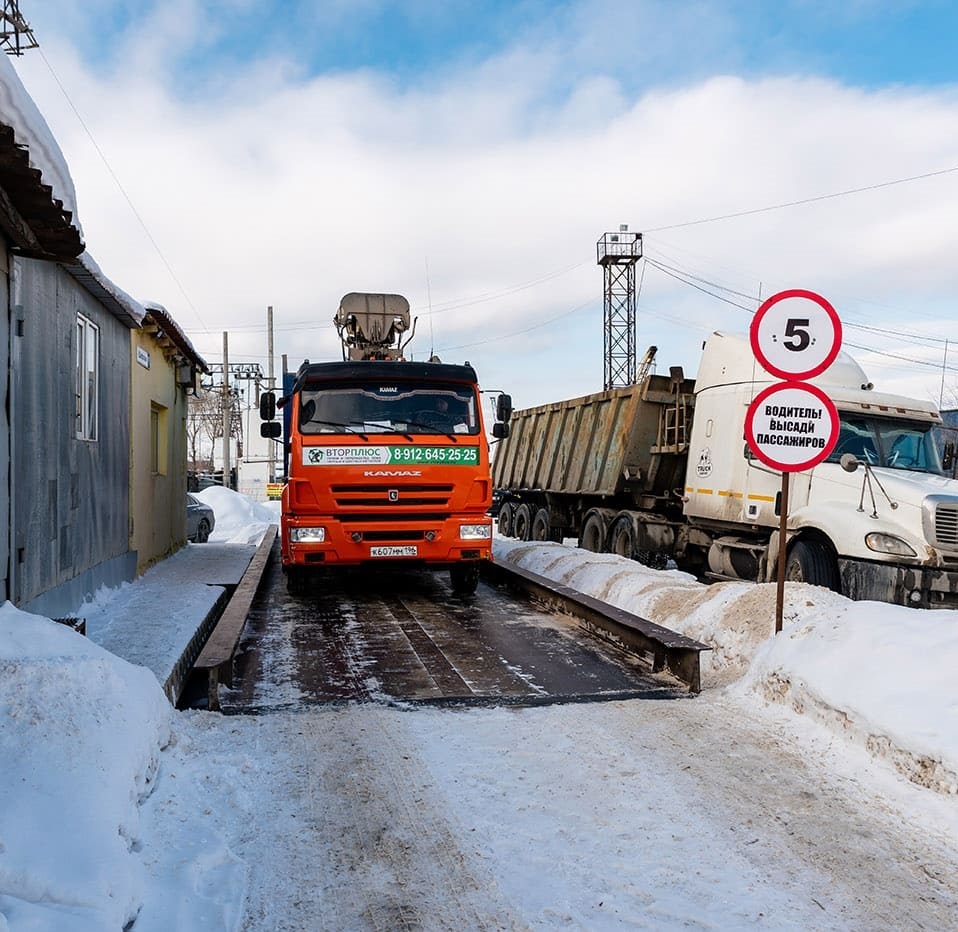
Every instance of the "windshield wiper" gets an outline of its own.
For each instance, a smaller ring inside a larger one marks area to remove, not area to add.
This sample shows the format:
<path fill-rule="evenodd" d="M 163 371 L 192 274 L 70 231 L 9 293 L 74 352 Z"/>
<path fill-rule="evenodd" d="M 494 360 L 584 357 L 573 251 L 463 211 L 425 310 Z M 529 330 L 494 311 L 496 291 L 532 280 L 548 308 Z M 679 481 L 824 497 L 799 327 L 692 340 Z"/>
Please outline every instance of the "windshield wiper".
<path fill-rule="evenodd" d="M 358 430 L 346 423 L 342 422 L 337 422 L 315 419 L 310 419 L 308 424 L 319 424 L 330 427 L 342 429 L 344 431 L 355 434 L 361 437 L 364 441 L 368 442 L 369 438 L 366 433 Z M 354 423 L 363 423 L 361 422 L 351 422 Z"/>
<path fill-rule="evenodd" d="M 452 432 L 445 431 L 439 427 L 421 422 L 404 420 L 407 427 L 414 427 L 423 428 L 425 431 L 436 434 L 443 434 L 454 442 L 458 444 L 458 437 Z"/>

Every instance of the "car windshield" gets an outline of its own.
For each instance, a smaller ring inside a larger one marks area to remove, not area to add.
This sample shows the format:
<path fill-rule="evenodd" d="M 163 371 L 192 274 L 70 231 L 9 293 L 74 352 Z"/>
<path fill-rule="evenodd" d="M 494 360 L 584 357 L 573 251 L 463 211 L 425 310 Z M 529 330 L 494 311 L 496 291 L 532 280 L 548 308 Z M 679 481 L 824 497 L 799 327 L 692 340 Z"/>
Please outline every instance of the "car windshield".
<path fill-rule="evenodd" d="M 304 389 L 299 395 L 299 425 L 303 434 L 348 434 L 391 433 L 414 434 L 479 434 L 479 426 L 475 390 L 463 385 L 436 383 L 421 385 L 399 382 L 387 383 L 365 381 L 354 383 L 338 383 L 334 388 Z"/>
<path fill-rule="evenodd" d="M 852 453 L 861 461 L 871 465 L 939 474 L 943 471 L 931 424 L 870 417 L 841 412 L 839 439 L 826 462 L 838 462 L 843 454 Z"/>

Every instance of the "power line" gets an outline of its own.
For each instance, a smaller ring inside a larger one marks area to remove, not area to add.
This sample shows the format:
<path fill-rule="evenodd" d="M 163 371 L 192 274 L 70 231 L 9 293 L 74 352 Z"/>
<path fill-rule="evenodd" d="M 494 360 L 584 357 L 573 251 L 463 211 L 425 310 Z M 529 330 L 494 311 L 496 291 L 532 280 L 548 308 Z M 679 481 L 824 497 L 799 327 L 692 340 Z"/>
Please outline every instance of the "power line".
<path fill-rule="evenodd" d="M 42 49 L 39 49 L 39 53 L 50 73 L 92 144 L 137 221 L 142 228 L 157 254 L 188 305 L 195 315 L 204 331 L 209 332 L 209 330 L 156 240 L 152 234 L 92 133 Z"/>
<path fill-rule="evenodd" d="M 754 310 L 713 292 L 692 280 L 693 276 L 683 277 L 686 273 L 675 271 L 654 260 L 646 258 L 647 262 L 664 273 L 716 299 L 754 315 Z M 925 366 L 948 371 L 958 371 L 958 367 L 943 366 L 933 361 L 919 359 L 846 341 L 843 341 L 843 345 L 881 356 L 915 365 Z M 890 331 L 852 323 L 844 323 L 843 326 L 850 329 L 860 329 L 869 332 L 876 332 L 900 337 L 907 336 L 921 340 L 922 336 L 918 334 Z M 697 279 L 716 288 L 721 288 L 721 286 L 703 279 Z M 935 338 L 934 342 L 947 342 Z M 756 297 L 756 305 L 759 303 Z"/>
<path fill-rule="evenodd" d="M 646 234 L 693 226 L 783 209 L 885 188 L 958 172 L 958 166 L 893 180 L 806 198 L 758 208 L 754 208 L 710 217 L 646 229 Z"/>

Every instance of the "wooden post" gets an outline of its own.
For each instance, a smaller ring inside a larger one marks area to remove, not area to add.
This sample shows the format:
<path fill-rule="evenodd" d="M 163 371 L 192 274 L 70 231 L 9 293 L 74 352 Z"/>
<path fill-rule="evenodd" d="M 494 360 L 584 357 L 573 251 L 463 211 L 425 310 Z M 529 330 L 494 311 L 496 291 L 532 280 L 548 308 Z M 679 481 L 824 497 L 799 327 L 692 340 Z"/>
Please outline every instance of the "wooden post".
<path fill-rule="evenodd" d="M 789 473 L 783 471 L 780 504 L 779 544 L 778 557 L 778 567 L 776 605 L 775 634 L 782 631 L 783 622 L 784 589 L 786 557 L 786 537 L 789 485 Z"/>

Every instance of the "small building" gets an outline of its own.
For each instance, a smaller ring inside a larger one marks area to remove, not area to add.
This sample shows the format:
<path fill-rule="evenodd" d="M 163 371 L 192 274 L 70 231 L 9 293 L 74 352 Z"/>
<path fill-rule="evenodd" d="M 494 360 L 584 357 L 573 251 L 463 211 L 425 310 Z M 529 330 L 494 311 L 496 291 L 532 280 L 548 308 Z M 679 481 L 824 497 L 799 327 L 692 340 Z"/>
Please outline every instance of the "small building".
<path fill-rule="evenodd" d="M 16 257 L 11 298 L 16 317 L 10 360 L 11 500 L 11 600 L 26 610 L 52 616 L 68 613 L 101 586 L 116 586 L 136 576 L 136 555 L 130 551 L 130 331 L 140 325 L 141 308 L 106 279 L 85 252 L 79 263 L 68 265 Z"/>
<path fill-rule="evenodd" d="M 208 373 L 208 367 L 166 309 L 159 305 L 147 304 L 141 327 L 131 332 L 132 372 L 130 402 L 131 443 L 130 517 L 130 549 L 135 552 L 138 574 L 185 544 L 185 508 L 187 488 L 187 436 L 186 427 L 188 398 L 195 390 L 198 372 Z"/>
<path fill-rule="evenodd" d="M 32 355 L 26 344 L 36 345 L 35 306 L 24 302 L 24 279 L 42 267 L 46 283 L 41 299 L 48 300 L 65 274 L 57 263 L 73 261 L 84 249 L 82 232 L 75 215 L 75 197 L 69 172 L 53 137 L 5 55 L 0 55 L 0 374 L 0 524 L 0 596 L 21 603 L 42 592 L 49 576 L 34 569 L 39 562 L 59 555 L 58 507 L 49 508 L 50 496 L 60 500 L 59 472 L 46 467 L 61 452 L 58 433 L 47 429 L 47 411 L 32 419 L 23 404 L 24 392 L 32 389 L 35 381 L 28 370 Z M 57 408 L 74 409 L 76 395 L 75 368 L 71 360 L 65 370 L 67 397 L 56 397 Z M 63 339 L 72 339 L 72 333 L 40 331 L 40 339 L 48 355 L 61 355 Z M 75 491 L 68 477 L 65 485 L 67 502 Z"/>

